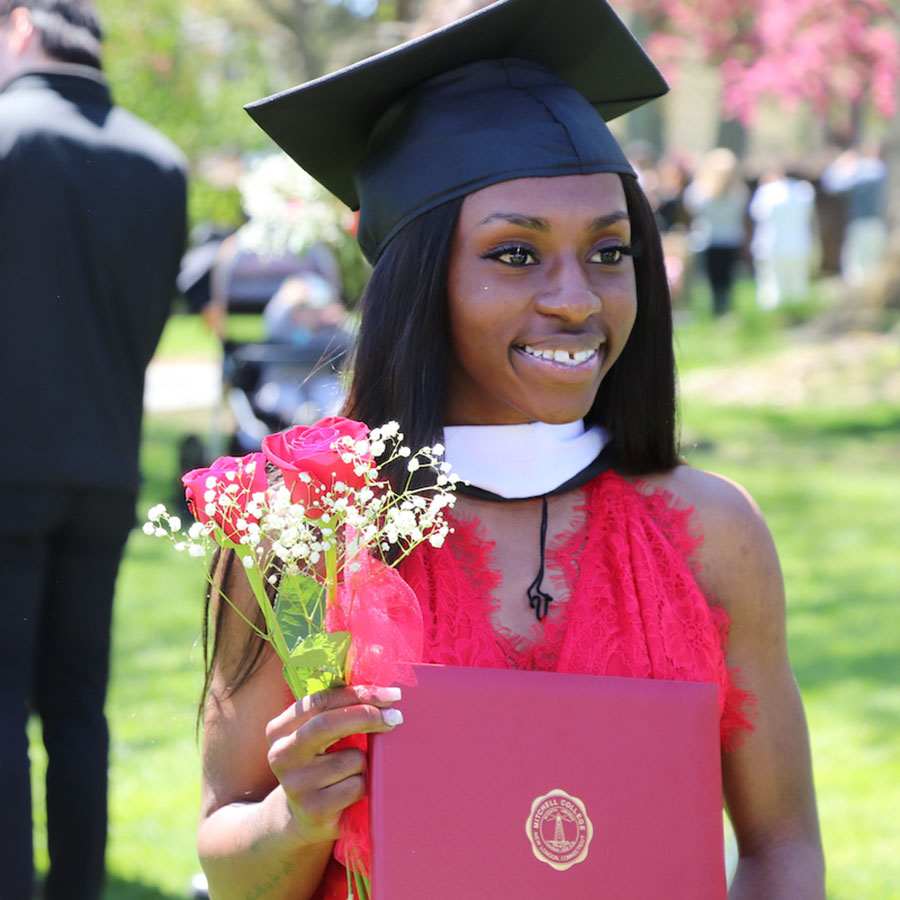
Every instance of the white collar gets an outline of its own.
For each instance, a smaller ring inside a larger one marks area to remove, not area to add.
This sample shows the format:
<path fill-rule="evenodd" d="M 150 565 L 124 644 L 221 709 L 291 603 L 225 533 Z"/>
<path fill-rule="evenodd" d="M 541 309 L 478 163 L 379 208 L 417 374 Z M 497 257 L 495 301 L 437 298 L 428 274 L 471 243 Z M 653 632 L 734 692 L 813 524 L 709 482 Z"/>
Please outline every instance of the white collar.
<path fill-rule="evenodd" d="M 485 426 L 445 426 L 444 431 L 445 461 L 450 464 L 454 473 L 474 486 L 508 499 L 539 496 L 550 492 L 575 476 L 595 460 L 608 441 L 607 431 L 597 425 L 586 429 L 582 419 L 575 422 L 556 425 L 540 422 L 515 425 Z"/>

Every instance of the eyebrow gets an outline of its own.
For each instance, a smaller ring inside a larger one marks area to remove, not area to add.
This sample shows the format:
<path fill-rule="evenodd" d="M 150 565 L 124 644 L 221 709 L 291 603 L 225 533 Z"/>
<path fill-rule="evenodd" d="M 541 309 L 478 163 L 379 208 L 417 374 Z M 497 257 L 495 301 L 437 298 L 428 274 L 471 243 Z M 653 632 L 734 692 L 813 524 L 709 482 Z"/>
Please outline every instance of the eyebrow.
<path fill-rule="evenodd" d="M 499 220 L 528 229 L 543 232 L 550 232 L 550 225 L 545 219 L 514 213 L 494 212 L 477 224 L 486 225 L 495 220 Z M 599 217 L 590 222 L 589 230 L 600 230 L 623 221 L 629 221 L 628 212 L 618 210 Z"/>
<path fill-rule="evenodd" d="M 485 225 L 497 220 L 520 226 L 529 229 L 544 232 L 550 231 L 550 227 L 548 223 L 545 219 L 515 213 L 495 212 L 490 215 L 477 224 L 481 225 Z"/>

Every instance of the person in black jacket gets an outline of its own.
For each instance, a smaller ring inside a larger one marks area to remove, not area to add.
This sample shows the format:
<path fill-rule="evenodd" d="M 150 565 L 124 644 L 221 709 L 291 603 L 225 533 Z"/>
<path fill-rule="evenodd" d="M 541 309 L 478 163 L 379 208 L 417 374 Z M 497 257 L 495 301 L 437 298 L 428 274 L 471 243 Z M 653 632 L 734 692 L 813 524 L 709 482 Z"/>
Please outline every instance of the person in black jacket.
<path fill-rule="evenodd" d="M 0 434 L 0 581 L 3 591 L 0 661 L 0 899 L 31 900 L 33 885 L 31 804 L 26 723 L 31 711 L 39 716 L 48 757 L 46 793 L 50 866 L 44 897 L 98 898 L 102 886 L 107 822 L 108 731 L 104 715 L 113 591 L 121 554 L 134 519 L 144 375 L 168 315 L 186 231 L 186 168 L 181 152 L 141 119 L 114 105 L 100 65 L 101 31 L 94 6 L 84 0 L 0 0 Z"/>

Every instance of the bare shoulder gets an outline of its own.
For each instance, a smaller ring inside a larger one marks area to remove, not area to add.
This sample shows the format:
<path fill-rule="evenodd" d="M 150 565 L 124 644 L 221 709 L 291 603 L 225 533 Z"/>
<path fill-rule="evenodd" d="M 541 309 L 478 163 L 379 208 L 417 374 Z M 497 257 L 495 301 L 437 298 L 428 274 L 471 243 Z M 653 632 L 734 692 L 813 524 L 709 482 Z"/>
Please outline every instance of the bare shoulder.
<path fill-rule="evenodd" d="M 678 504 L 692 507 L 705 534 L 709 531 L 717 532 L 721 529 L 727 529 L 732 536 L 760 529 L 768 533 L 761 511 L 752 497 L 743 486 L 721 475 L 681 464 L 669 472 L 651 474 L 641 480 L 652 490 L 663 490 L 673 496 Z"/>
<path fill-rule="evenodd" d="M 699 554 L 702 582 L 710 594 L 729 608 L 741 603 L 751 585 L 764 588 L 763 595 L 771 598 L 773 603 L 780 604 L 783 597 L 780 564 L 771 534 L 759 506 L 743 486 L 721 475 L 682 464 L 669 472 L 650 475 L 643 480 L 651 490 L 662 489 L 672 495 L 676 503 L 693 508 L 703 539 Z"/>

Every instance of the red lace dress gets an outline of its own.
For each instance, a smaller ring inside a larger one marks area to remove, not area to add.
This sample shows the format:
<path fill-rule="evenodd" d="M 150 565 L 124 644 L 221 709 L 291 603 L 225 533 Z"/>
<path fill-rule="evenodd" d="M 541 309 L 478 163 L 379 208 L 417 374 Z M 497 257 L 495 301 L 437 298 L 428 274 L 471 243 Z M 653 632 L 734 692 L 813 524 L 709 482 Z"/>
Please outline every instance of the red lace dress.
<path fill-rule="evenodd" d="M 492 567 L 492 542 L 484 538 L 477 523 L 456 521 L 454 533 L 439 551 L 425 544 L 403 563 L 400 572 L 419 597 L 425 619 L 426 661 L 450 665 L 529 669 L 575 673 L 714 682 L 719 685 L 720 731 L 724 750 L 733 747 L 741 732 L 751 727 L 746 713 L 753 696 L 737 685 L 724 660 L 730 621 L 725 610 L 708 599 L 697 584 L 695 555 L 702 538 L 694 526 L 693 509 L 679 508 L 666 493 L 644 494 L 609 470 L 586 485 L 580 523 L 548 544 L 547 557 L 570 598 L 536 624 L 533 641 L 499 633 L 490 620 L 497 604 L 492 595 L 501 577 Z"/>
<path fill-rule="evenodd" d="M 492 567 L 493 543 L 484 537 L 477 522 L 454 522 L 455 531 L 440 550 L 424 544 L 402 564 L 400 571 L 420 599 L 425 621 L 425 661 L 451 665 L 524 669 L 718 683 L 719 688 L 720 732 L 723 749 L 731 749 L 752 726 L 747 714 L 755 701 L 750 693 L 739 686 L 724 660 L 730 622 L 727 612 L 704 595 L 697 583 L 695 555 L 702 538 L 694 526 L 693 509 L 680 507 L 664 492 L 643 493 L 609 470 L 586 485 L 580 523 L 548 544 L 547 557 L 569 597 L 536 625 L 533 640 L 518 638 L 499 632 L 491 622 L 497 603 L 493 595 L 501 577 Z M 336 871 L 329 871 L 330 897 L 346 896 L 346 883 Z"/>

